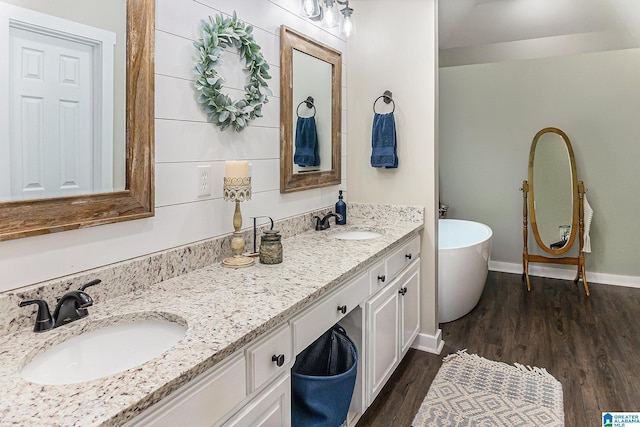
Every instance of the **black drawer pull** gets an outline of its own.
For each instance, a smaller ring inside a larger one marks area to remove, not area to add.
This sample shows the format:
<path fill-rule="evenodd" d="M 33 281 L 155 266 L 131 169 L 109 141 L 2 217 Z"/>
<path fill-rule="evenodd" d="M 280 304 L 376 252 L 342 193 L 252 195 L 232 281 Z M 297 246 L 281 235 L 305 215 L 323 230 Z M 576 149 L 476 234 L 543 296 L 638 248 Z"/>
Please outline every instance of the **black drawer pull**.
<path fill-rule="evenodd" d="M 284 366 L 283 365 L 285 361 L 285 355 L 283 354 L 279 354 L 281 355 L 273 355 L 272 357 L 272 361 L 275 362 L 278 367 Z"/>
<path fill-rule="evenodd" d="M 337 307 L 337 311 L 341 312 L 342 314 L 346 314 L 347 310 L 347 306 L 346 305 L 342 305 Z"/>
<path fill-rule="evenodd" d="M 404 296 L 407 292 L 407 287 L 402 287 L 404 288 L 400 288 L 399 293 Z"/>
<path fill-rule="evenodd" d="M 376 278 L 378 278 L 378 280 L 384 283 L 386 279 L 386 276 L 384 275 L 380 275 Z"/>
<path fill-rule="evenodd" d="M 409 260 L 413 259 L 412 258 L 412 254 L 410 253 L 408 254 L 406 254 L 405 257 Z"/>

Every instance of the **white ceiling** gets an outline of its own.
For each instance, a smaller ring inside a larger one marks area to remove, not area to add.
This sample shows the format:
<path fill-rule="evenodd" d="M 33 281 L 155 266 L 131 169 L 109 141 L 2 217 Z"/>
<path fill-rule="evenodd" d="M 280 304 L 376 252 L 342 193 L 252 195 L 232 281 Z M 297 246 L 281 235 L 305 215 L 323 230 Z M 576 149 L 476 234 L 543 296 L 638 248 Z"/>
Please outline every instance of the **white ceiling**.
<path fill-rule="evenodd" d="M 441 66 L 449 66 L 590 52 L 640 47 L 640 0 L 439 0 L 439 41 Z"/>

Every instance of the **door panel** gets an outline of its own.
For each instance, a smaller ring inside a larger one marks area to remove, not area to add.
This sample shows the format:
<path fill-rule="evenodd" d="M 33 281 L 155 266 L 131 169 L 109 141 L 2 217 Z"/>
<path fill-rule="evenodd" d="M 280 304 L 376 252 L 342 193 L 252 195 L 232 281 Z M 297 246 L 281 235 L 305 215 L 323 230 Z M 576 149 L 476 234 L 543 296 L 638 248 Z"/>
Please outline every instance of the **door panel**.
<path fill-rule="evenodd" d="M 10 28 L 10 110 L 12 173 L 12 196 L 47 197 L 91 192 L 94 186 L 92 169 L 94 152 L 91 144 L 81 144 L 80 141 L 92 140 L 94 127 L 92 70 L 93 48 L 87 44 L 59 37 L 53 34 L 44 34 L 21 28 Z"/>

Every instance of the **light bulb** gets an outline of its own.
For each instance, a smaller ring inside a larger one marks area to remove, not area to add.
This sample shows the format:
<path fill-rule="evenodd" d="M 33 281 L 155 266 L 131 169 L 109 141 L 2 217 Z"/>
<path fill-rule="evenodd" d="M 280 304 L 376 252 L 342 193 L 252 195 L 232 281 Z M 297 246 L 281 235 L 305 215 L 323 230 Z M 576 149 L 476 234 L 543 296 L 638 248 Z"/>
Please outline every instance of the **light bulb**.
<path fill-rule="evenodd" d="M 320 13 L 320 8 L 318 2 L 318 0 L 302 0 L 302 10 L 305 16 L 312 18 L 318 16 Z"/>
<path fill-rule="evenodd" d="M 338 11 L 336 6 L 335 6 L 333 1 L 330 0 L 325 2 L 324 10 L 324 14 L 323 25 L 328 28 L 336 27 L 338 23 Z"/>
<path fill-rule="evenodd" d="M 353 34 L 354 30 L 354 24 L 352 18 L 352 12 L 353 10 L 349 8 L 346 8 L 341 11 L 343 18 L 341 25 L 341 31 L 344 36 L 348 37 Z"/>

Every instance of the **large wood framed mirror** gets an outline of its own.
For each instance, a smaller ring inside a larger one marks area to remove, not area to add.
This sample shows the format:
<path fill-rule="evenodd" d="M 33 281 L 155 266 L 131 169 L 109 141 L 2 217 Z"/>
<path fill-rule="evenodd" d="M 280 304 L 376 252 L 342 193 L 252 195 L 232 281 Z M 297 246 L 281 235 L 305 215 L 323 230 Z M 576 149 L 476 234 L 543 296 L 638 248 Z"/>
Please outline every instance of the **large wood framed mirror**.
<path fill-rule="evenodd" d="M 0 241 L 13 239 L 154 216 L 154 65 L 153 60 L 155 13 L 155 0 L 119 0 L 122 5 L 121 24 L 126 30 L 126 53 L 123 54 L 126 72 L 121 89 L 115 88 L 114 92 L 121 90 L 125 99 L 120 110 L 123 117 L 122 155 L 120 184 L 110 184 L 97 190 L 72 192 L 62 196 L 36 196 L 37 198 L 21 195 L 3 199 L 0 205 Z M 11 20 L 4 17 L 2 33 L 7 40 L 13 27 L 27 28 L 46 35 L 55 34 L 54 30 L 38 30 L 38 25 Z M 97 6 L 93 8 L 83 0 L 77 0 L 73 15 L 78 15 L 78 10 L 83 9 L 86 13 L 93 12 L 92 21 L 106 19 Z M 61 142 L 57 148 L 49 149 L 48 153 L 62 158 L 59 147 L 69 148 L 94 143 L 78 138 L 71 144 Z M 57 117 L 57 122 L 65 124 L 82 125 L 84 120 L 70 115 Z M 14 116 L 10 116 L 10 107 L 0 108 L 3 123 L 15 123 Z M 11 6 L 29 7 L 41 2 L 8 0 Z M 48 21 L 49 15 L 41 10 L 27 13 Z M 35 157 L 38 162 L 47 162 L 47 151 L 41 151 Z M 66 76 L 73 76 L 76 69 L 75 65 L 65 68 Z M 73 42 L 84 39 L 74 33 L 65 38 Z M 59 10 L 51 11 L 52 20 L 59 20 Z M 102 135 L 109 135 L 110 129 L 100 129 Z M 80 23 L 79 27 L 93 28 L 90 24 Z M 101 128 L 103 122 L 97 122 L 92 128 Z M 7 76 L 9 71 L 0 71 L 0 77 Z M 0 45 L 0 54 L 8 53 L 9 48 L 3 50 Z M 98 91 L 103 90 L 104 86 L 91 86 Z M 107 66 L 102 72 L 108 74 L 111 67 Z M 103 45 L 97 44 L 98 51 L 103 52 Z M 96 106 L 95 98 L 91 98 L 90 105 Z M 74 129 L 64 135 L 76 135 Z M 6 183 L 0 183 L 0 188 L 10 186 Z M 118 114 L 117 107 L 113 106 L 114 115 Z M 37 6 L 47 7 L 47 1 Z M 90 134 L 95 135 L 97 131 L 89 129 Z M 88 167 L 90 175 L 94 164 Z M 23 124 L 23 129 L 33 129 Z M 4 61 L 3 67 L 7 67 L 8 61 Z M 7 175 L 1 175 L 0 179 L 6 179 Z M 94 58 L 88 60 L 95 65 Z M 17 167 L 13 163 L 6 167 Z"/>
<path fill-rule="evenodd" d="M 280 32 L 281 58 L 281 140 L 280 167 L 280 192 L 284 193 L 332 185 L 340 184 L 341 180 L 341 56 L 340 52 L 286 26 L 281 26 Z M 312 160 L 304 159 L 295 149 L 305 144 L 308 149 L 311 145 L 316 149 Z M 317 142 L 309 142 L 309 135 L 315 132 L 317 136 Z"/>
<path fill-rule="evenodd" d="M 575 282 L 582 278 L 586 294 L 590 295 L 587 282 L 583 247 L 584 243 L 584 212 L 583 208 L 584 188 L 583 182 L 577 180 L 577 171 L 574 153 L 568 136 L 560 129 L 550 127 L 540 130 L 535 136 L 531 145 L 528 166 L 528 180 L 523 182 L 523 237 L 524 241 L 523 260 L 523 276 L 526 280 L 528 290 L 530 290 L 530 281 L 528 269 L 529 262 L 551 263 L 577 265 L 578 269 Z M 529 216 L 531 224 L 531 231 L 537 244 L 541 249 L 555 257 L 530 254 L 528 250 L 528 230 Z M 567 253 L 574 245 L 577 238 L 579 245 L 577 257 L 557 257 Z"/>

